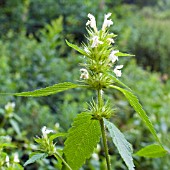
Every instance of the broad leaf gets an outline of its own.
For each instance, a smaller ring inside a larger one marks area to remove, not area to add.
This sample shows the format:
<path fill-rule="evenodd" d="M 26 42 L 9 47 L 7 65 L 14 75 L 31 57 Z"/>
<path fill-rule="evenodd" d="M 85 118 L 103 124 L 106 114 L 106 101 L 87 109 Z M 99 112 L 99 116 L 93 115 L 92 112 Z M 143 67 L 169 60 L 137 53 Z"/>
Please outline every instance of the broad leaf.
<path fill-rule="evenodd" d="M 136 56 L 134 55 L 125 53 L 119 52 L 114 55 L 121 57 L 122 56 Z"/>
<path fill-rule="evenodd" d="M 150 131 L 158 142 L 161 144 L 159 139 L 153 126 L 151 122 L 146 114 L 146 113 L 143 109 L 140 103 L 139 102 L 138 98 L 130 91 L 124 89 L 116 86 L 111 85 L 110 87 L 114 88 L 122 92 L 128 100 L 130 104 L 138 114 L 142 120 L 146 125 L 149 129 Z"/>
<path fill-rule="evenodd" d="M 105 119 L 104 120 L 105 126 L 107 127 L 109 131 L 113 142 L 117 148 L 122 158 L 126 164 L 129 170 L 134 170 L 134 166 L 135 168 L 133 161 L 132 154 L 133 150 L 131 144 L 126 140 L 124 136 L 120 131 L 114 124 L 110 122 Z"/>
<path fill-rule="evenodd" d="M 28 166 L 26 165 L 33 163 L 37 160 L 44 158 L 48 156 L 46 153 L 36 153 L 36 154 L 30 157 L 24 164 L 24 166 Z"/>
<path fill-rule="evenodd" d="M 71 128 L 70 128 L 67 140 L 65 141 L 64 154 L 66 158 L 66 161 L 73 170 L 77 170 L 84 164 L 86 159 L 90 157 L 98 143 L 100 139 L 101 132 L 100 129 L 100 125 L 98 120 L 92 119 L 92 116 L 88 113 L 80 113 L 82 114 L 78 114 L 73 123 Z"/>
<path fill-rule="evenodd" d="M 135 154 L 135 155 L 140 156 L 151 158 L 155 158 L 164 156 L 168 153 L 167 152 L 162 146 L 156 144 L 152 144 L 152 145 L 147 146 L 143 148 L 136 153 Z"/>
<path fill-rule="evenodd" d="M 63 83 L 55 84 L 55 85 L 44 88 L 43 88 L 36 90 L 27 92 L 15 93 L 14 95 L 18 96 L 33 97 L 46 96 L 58 93 L 59 92 L 60 92 L 70 89 L 78 87 L 78 85 L 76 84 L 74 84 L 70 82 L 65 82 Z"/>
<path fill-rule="evenodd" d="M 67 45 L 74 49 L 80 53 L 86 56 L 87 55 L 85 51 L 81 48 L 76 45 L 70 43 L 66 40 Z"/>

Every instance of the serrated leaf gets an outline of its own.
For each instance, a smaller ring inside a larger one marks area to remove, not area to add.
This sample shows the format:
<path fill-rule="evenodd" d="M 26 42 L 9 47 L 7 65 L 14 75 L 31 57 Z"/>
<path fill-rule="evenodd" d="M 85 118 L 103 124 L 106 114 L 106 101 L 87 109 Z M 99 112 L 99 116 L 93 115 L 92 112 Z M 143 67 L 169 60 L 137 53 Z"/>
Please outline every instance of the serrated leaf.
<path fill-rule="evenodd" d="M 65 40 L 68 46 L 69 46 L 74 49 L 80 53 L 84 55 L 87 55 L 85 51 L 81 48 L 76 45 L 73 44 L 68 42 L 69 41 Z"/>
<path fill-rule="evenodd" d="M 133 150 L 131 144 L 126 140 L 124 136 L 120 131 L 113 123 L 108 121 L 105 119 L 104 118 L 104 123 L 106 127 L 107 127 L 109 131 L 113 142 L 117 148 L 122 158 L 126 164 L 129 170 L 134 170 L 134 166 L 135 168 L 133 161 L 132 154 Z"/>
<path fill-rule="evenodd" d="M 58 93 L 59 92 L 60 92 L 70 89 L 78 87 L 78 85 L 76 84 L 74 84 L 70 82 L 65 82 L 63 83 L 55 84 L 55 85 L 44 88 L 42 88 L 37 90 L 26 92 L 16 93 L 13 95 L 18 96 L 33 97 L 46 96 Z"/>
<path fill-rule="evenodd" d="M 153 158 L 161 157 L 166 155 L 167 153 L 167 151 L 161 146 L 156 144 L 152 144 L 152 145 L 147 146 L 143 148 L 136 153 L 135 154 L 135 155 L 144 157 Z"/>
<path fill-rule="evenodd" d="M 115 55 L 119 57 L 124 56 L 136 56 L 134 55 L 125 53 L 119 52 L 115 54 Z"/>
<path fill-rule="evenodd" d="M 117 86 L 115 86 L 111 85 L 110 87 L 114 88 L 122 92 L 128 100 L 130 104 L 138 114 L 142 120 L 146 125 L 157 141 L 161 144 L 161 143 L 152 124 L 146 113 L 143 109 L 140 103 L 139 102 L 138 98 L 130 91 L 124 89 Z"/>
<path fill-rule="evenodd" d="M 93 117 L 88 113 L 80 113 L 82 114 L 78 114 L 76 118 L 75 118 L 71 128 L 70 128 L 67 140 L 65 141 L 64 154 L 66 158 L 66 161 L 72 169 L 77 170 L 85 163 L 85 160 L 89 158 L 93 152 L 98 143 L 100 139 L 101 134 L 99 121 L 91 118 Z"/>
<path fill-rule="evenodd" d="M 24 164 L 24 166 L 28 166 L 26 165 L 33 163 L 38 160 L 44 158 L 48 156 L 46 153 L 38 153 L 34 155 L 29 158 Z"/>

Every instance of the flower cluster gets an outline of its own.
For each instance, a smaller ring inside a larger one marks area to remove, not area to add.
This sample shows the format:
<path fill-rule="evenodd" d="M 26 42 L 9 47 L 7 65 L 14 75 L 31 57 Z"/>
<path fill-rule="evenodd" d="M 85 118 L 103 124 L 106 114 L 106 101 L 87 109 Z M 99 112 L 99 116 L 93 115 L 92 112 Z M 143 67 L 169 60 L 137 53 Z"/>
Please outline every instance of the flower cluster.
<path fill-rule="evenodd" d="M 100 89 L 104 88 L 113 83 L 113 80 L 111 80 L 108 73 L 112 72 L 116 77 L 121 77 L 122 74 L 121 70 L 123 67 L 123 65 L 119 65 L 115 66 L 115 64 L 118 60 L 118 57 L 120 52 L 114 48 L 113 44 L 115 43 L 114 38 L 116 35 L 108 32 L 108 28 L 113 24 L 112 20 L 110 19 L 111 13 L 109 13 L 105 15 L 103 24 L 101 30 L 99 30 L 98 31 L 95 17 L 91 14 L 87 14 L 89 19 L 86 24 L 88 33 L 90 35 L 86 38 L 88 39 L 88 43 L 84 45 L 84 54 L 86 61 L 86 63 L 81 65 L 85 68 L 80 69 L 81 74 L 80 79 L 85 82 L 92 87 L 98 89 L 100 85 Z"/>
<path fill-rule="evenodd" d="M 40 150 L 48 154 L 48 155 L 52 155 L 56 152 L 56 148 L 54 143 L 53 142 L 52 138 L 50 138 L 49 134 L 52 133 L 54 133 L 54 131 L 50 129 L 46 129 L 48 128 L 45 126 L 43 126 L 41 130 L 42 132 L 42 136 L 41 138 L 39 137 L 33 139 L 39 144 L 40 148 Z"/>

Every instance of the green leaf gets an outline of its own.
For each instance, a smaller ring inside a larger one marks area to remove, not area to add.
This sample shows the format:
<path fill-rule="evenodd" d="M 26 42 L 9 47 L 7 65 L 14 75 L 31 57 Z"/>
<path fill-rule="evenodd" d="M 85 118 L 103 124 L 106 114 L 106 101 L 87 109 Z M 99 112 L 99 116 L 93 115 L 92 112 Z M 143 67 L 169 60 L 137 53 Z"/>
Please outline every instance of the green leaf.
<path fill-rule="evenodd" d="M 134 170 L 134 166 L 135 168 L 133 161 L 132 154 L 133 150 L 131 144 L 126 140 L 124 136 L 120 131 L 114 124 L 110 122 L 105 119 L 104 120 L 105 126 L 107 127 L 109 131 L 113 142 L 117 148 L 122 158 L 126 164 L 129 170 Z"/>
<path fill-rule="evenodd" d="M 72 169 L 77 170 L 85 163 L 85 160 L 89 158 L 93 152 L 98 143 L 100 139 L 101 134 L 99 121 L 91 118 L 93 117 L 88 113 L 80 113 L 82 114 L 78 114 L 76 118 L 75 118 L 71 128 L 70 128 L 67 140 L 65 141 L 64 154 L 66 158 L 66 161 Z"/>
<path fill-rule="evenodd" d="M 162 146 L 156 144 L 152 144 L 152 145 L 147 146 L 143 148 L 136 153 L 135 154 L 135 155 L 140 156 L 151 158 L 155 158 L 164 156 L 168 153 L 167 152 Z"/>
<path fill-rule="evenodd" d="M 18 96 L 33 97 L 46 96 L 58 93 L 59 92 L 60 92 L 70 89 L 78 87 L 79 85 L 71 83 L 72 82 L 65 82 L 63 83 L 55 84 L 55 85 L 40 89 L 32 91 L 27 92 L 15 93 L 14 95 Z"/>
<path fill-rule="evenodd" d="M 46 153 L 36 153 L 36 154 L 30 157 L 24 164 L 24 166 L 28 166 L 26 165 L 33 163 L 37 160 L 44 158 L 48 156 Z"/>
<path fill-rule="evenodd" d="M 57 138 L 60 137 L 66 136 L 68 134 L 66 133 L 58 133 L 54 134 L 49 137 L 50 141 L 52 141 Z"/>
<path fill-rule="evenodd" d="M 113 75 L 113 72 L 110 72 L 108 73 L 111 78 L 112 80 L 113 78 L 114 83 L 116 83 L 126 88 L 131 91 L 131 89 L 117 78 Z"/>
<path fill-rule="evenodd" d="M 139 102 L 138 98 L 131 92 L 122 88 L 115 86 L 111 85 L 110 87 L 114 88 L 122 92 L 128 100 L 130 104 L 138 114 L 142 120 L 146 125 L 149 129 L 150 131 L 158 142 L 161 144 L 161 143 L 152 124 L 142 107 L 140 103 Z"/>
<path fill-rule="evenodd" d="M 136 56 L 134 55 L 125 53 L 119 52 L 114 55 L 121 57 L 122 56 Z"/>
<path fill-rule="evenodd" d="M 10 119 L 9 121 L 15 131 L 18 135 L 21 135 L 21 132 L 18 124 L 14 119 Z"/>
<path fill-rule="evenodd" d="M 77 51 L 82 54 L 86 56 L 87 55 L 85 51 L 81 48 L 76 45 L 70 43 L 66 40 L 65 40 L 68 46 L 69 46 Z"/>
<path fill-rule="evenodd" d="M 15 148 L 17 147 L 13 144 L 7 143 L 0 143 L 0 149 L 4 148 L 5 147 L 11 148 Z"/>

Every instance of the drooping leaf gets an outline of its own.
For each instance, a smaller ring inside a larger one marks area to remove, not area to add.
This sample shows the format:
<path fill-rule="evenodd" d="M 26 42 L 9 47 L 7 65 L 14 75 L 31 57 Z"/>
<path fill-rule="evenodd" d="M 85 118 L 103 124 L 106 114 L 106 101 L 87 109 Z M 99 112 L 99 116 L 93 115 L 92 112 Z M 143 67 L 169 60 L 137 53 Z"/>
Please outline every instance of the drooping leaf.
<path fill-rule="evenodd" d="M 115 125 L 104 118 L 104 123 L 105 125 L 108 129 L 111 136 L 113 142 L 117 148 L 122 158 L 126 164 L 129 170 L 134 170 L 134 166 L 135 168 L 133 161 L 132 154 L 133 150 L 131 144 L 126 140 L 124 136 L 120 131 Z"/>
<path fill-rule="evenodd" d="M 78 85 L 76 84 L 74 84 L 70 82 L 66 82 L 62 83 L 56 84 L 55 85 L 44 88 L 42 88 L 37 90 L 25 92 L 17 93 L 13 94 L 16 96 L 34 97 L 45 96 L 46 96 L 58 93 L 59 92 L 60 92 L 70 89 L 78 87 Z"/>
<path fill-rule="evenodd" d="M 64 154 L 66 158 L 66 161 L 72 169 L 77 170 L 84 164 L 86 159 L 90 157 L 93 152 L 95 147 L 96 147 L 98 142 L 99 142 L 101 133 L 100 129 L 100 125 L 98 120 L 96 120 L 92 119 L 92 116 L 88 113 L 80 113 L 82 114 L 78 114 L 73 123 L 71 128 L 70 128 L 67 140 L 65 141 Z"/>
<path fill-rule="evenodd" d="M 167 151 L 161 146 L 156 144 L 152 144 L 152 145 L 147 146 L 143 148 L 136 153 L 135 154 L 135 155 L 144 157 L 153 158 L 161 157 L 167 155 Z"/>
<path fill-rule="evenodd" d="M 24 166 L 28 166 L 26 165 L 33 163 L 38 160 L 44 158 L 48 156 L 46 153 L 36 153 L 36 154 L 30 157 L 24 164 Z"/>
<path fill-rule="evenodd" d="M 161 144 L 161 143 L 152 124 L 146 113 L 143 109 L 140 103 L 139 102 L 138 98 L 130 91 L 124 89 L 117 86 L 115 86 L 111 85 L 110 87 L 114 88 L 122 92 L 128 100 L 130 104 L 138 114 L 142 120 L 146 125 L 149 129 L 150 131 L 158 142 Z"/>
<path fill-rule="evenodd" d="M 70 43 L 66 40 L 67 45 L 74 49 L 80 53 L 86 56 L 87 55 L 85 51 L 81 48 L 76 45 L 75 45 L 71 43 Z"/>
<path fill-rule="evenodd" d="M 125 53 L 119 52 L 114 55 L 121 57 L 122 56 L 136 56 L 134 55 Z"/>

